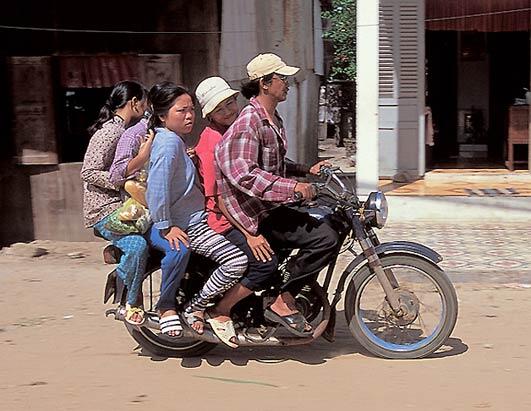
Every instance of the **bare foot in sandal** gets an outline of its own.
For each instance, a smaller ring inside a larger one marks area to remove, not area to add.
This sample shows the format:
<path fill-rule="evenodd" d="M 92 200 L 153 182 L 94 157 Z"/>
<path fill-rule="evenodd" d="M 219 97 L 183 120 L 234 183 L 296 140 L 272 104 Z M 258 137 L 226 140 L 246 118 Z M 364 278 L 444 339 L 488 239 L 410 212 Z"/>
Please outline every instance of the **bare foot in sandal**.
<path fill-rule="evenodd" d="M 186 310 L 183 314 L 188 324 L 196 333 L 200 335 L 203 334 L 204 330 L 204 326 L 205 322 L 204 317 L 204 312 L 200 311 L 195 311 L 191 312 Z"/>
<path fill-rule="evenodd" d="M 292 329 L 301 336 L 312 333 L 312 327 L 297 309 L 295 300 L 289 292 L 284 292 L 278 296 L 274 303 L 269 306 L 268 309 L 271 313 L 269 316 L 271 321 L 279 322 L 285 326 Z"/>
<path fill-rule="evenodd" d="M 141 307 L 137 306 L 131 306 L 130 304 L 126 304 L 126 308 L 125 319 L 126 322 L 132 325 L 139 326 L 143 325 L 145 321 L 145 315 L 144 311 Z"/>
<path fill-rule="evenodd" d="M 175 310 L 167 310 L 160 313 L 160 318 L 159 322 L 160 328 L 161 333 L 169 337 L 178 338 L 182 336 L 182 328 L 180 320 Z"/>
<path fill-rule="evenodd" d="M 211 325 L 212 330 L 223 343 L 232 348 L 238 348 L 238 339 L 235 331 L 233 322 L 229 316 L 216 314 L 214 311 L 209 311 L 205 313 L 206 321 Z"/>

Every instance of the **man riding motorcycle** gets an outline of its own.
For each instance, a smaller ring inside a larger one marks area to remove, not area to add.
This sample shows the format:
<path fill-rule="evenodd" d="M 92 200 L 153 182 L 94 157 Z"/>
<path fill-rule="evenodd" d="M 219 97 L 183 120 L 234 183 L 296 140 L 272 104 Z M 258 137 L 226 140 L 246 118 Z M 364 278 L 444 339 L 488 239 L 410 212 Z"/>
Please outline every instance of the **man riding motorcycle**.
<path fill-rule="evenodd" d="M 312 217 L 308 213 L 282 205 L 297 198 L 297 194 L 304 199 L 311 199 L 314 195 L 312 186 L 286 177 L 287 173 L 296 175 L 317 174 L 323 162 L 318 163 L 310 168 L 286 161 L 287 141 L 282 120 L 276 108 L 279 103 L 286 100 L 289 88 L 288 77 L 297 73 L 299 68 L 286 65 L 277 55 L 269 53 L 256 56 L 247 65 L 249 81 L 242 86 L 242 94 L 251 100 L 224 135 L 216 150 L 216 159 L 219 170 L 218 182 L 224 206 L 232 217 L 242 228 L 253 235 L 262 234 L 275 251 L 286 248 L 300 250 L 295 258 L 290 259 L 286 267 L 289 279 L 283 286 L 279 295 L 265 311 L 265 317 L 269 320 L 283 325 L 296 335 L 303 336 L 311 334 L 312 327 L 297 309 L 294 298 L 306 283 L 312 282 L 338 251 L 339 236 L 329 225 Z"/>

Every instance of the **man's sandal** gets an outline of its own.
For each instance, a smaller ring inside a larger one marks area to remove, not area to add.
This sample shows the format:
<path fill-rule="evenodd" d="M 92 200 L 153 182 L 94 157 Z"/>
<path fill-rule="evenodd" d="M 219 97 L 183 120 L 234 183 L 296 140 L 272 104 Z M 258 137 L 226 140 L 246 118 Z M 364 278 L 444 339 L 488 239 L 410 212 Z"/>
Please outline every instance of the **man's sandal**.
<path fill-rule="evenodd" d="M 142 308 L 135 306 L 131 306 L 130 304 L 126 304 L 126 306 L 125 321 L 131 325 L 135 326 L 139 326 L 143 325 L 146 319 L 144 310 Z M 132 318 L 136 315 L 138 317 L 140 317 L 140 321 L 136 321 Z"/>
<path fill-rule="evenodd" d="M 264 317 L 268 320 L 282 325 L 289 331 L 294 334 L 300 337 L 307 337 L 313 335 L 313 329 L 302 314 L 298 312 L 290 315 L 281 316 L 273 311 L 269 308 L 267 308 L 264 313 Z"/>
<path fill-rule="evenodd" d="M 178 315 L 168 315 L 170 316 L 161 317 L 159 320 L 159 325 L 161 333 L 166 337 L 171 338 L 182 338 L 183 330 L 180 319 Z"/>

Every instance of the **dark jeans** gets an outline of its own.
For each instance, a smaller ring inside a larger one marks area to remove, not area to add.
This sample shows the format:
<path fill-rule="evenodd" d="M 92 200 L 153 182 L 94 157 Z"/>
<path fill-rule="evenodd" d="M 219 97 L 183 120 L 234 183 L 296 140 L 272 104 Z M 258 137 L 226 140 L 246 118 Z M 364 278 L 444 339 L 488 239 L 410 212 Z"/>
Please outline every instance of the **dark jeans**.
<path fill-rule="evenodd" d="M 265 263 L 255 258 L 244 236 L 239 230 L 233 228 L 228 231 L 223 233 L 224 237 L 244 252 L 248 259 L 248 270 L 240 282 L 245 287 L 253 291 L 257 291 L 262 290 L 278 281 L 278 273 L 277 269 L 278 263 L 277 255 L 272 255 L 272 260 Z"/>
<path fill-rule="evenodd" d="M 338 233 L 328 224 L 321 220 L 317 220 L 305 212 L 282 206 L 272 210 L 269 214 L 259 225 L 259 231 L 270 243 L 274 250 L 288 249 L 299 249 L 298 254 L 289 261 L 286 268 L 290 275 L 290 279 L 283 287 L 283 291 L 289 291 L 293 296 L 297 295 L 306 283 L 316 279 L 319 273 L 331 260 L 338 253 L 340 241 Z"/>

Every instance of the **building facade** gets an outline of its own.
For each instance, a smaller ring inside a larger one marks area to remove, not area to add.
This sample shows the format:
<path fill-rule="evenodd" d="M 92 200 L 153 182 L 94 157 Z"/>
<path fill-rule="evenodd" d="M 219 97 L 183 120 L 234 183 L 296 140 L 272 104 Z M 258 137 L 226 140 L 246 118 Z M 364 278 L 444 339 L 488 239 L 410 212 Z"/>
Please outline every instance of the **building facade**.
<path fill-rule="evenodd" d="M 376 188 L 379 177 L 412 178 L 422 177 L 427 169 L 434 167 L 460 168 L 473 166 L 494 167 L 503 166 L 508 150 L 508 116 L 511 106 L 522 103 L 525 90 L 530 88 L 530 52 L 531 2 L 527 0 L 502 0 L 490 2 L 475 0 L 452 1 L 442 0 L 381 0 L 377 2 L 359 0 L 357 20 L 358 30 L 357 167 L 357 175 L 360 192 L 367 192 Z"/>
<path fill-rule="evenodd" d="M 79 4 L 61 0 L 47 1 L 7 2 L 0 18 L 0 34 L 4 39 L 0 61 L 0 81 L 5 91 L 0 97 L 0 132 L 4 138 L 0 140 L 0 194 L 0 244 L 37 239 L 75 240 L 93 240 L 92 232 L 83 228 L 81 211 L 82 191 L 79 173 L 89 136 L 86 129 L 93 122 L 114 84 L 125 79 L 136 79 L 148 87 L 159 81 L 168 80 L 183 84 L 192 90 L 207 76 L 222 75 L 237 88 L 245 77 L 245 64 L 259 52 L 278 52 L 286 61 L 303 69 L 291 88 L 289 101 L 281 106 L 290 138 L 290 156 L 295 160 L 312 162 L 317 156 L 317 104 L 322 62 L 322 47 L 320 31 L 320 8 L 318 0 L 252 0 L 152 1 L 107 2 L 100 0 Z M 190 140 L 193 145 L 204 123 L 199 115 Z"/>

